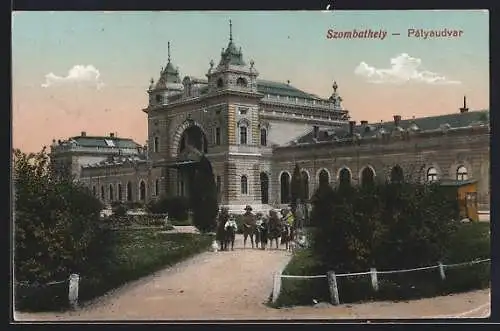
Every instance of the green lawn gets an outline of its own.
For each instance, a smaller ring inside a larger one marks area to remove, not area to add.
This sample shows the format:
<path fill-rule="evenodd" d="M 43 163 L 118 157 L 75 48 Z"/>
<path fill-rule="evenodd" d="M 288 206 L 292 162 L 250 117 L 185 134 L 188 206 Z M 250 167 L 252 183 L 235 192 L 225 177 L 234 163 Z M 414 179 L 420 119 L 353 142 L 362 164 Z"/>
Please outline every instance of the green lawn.
<path fill-rule="evenodd" d="M 373 300 L 404 300 L 422 298 L 489 287 L 490 283 L 490 263 L 483 263 L 457 268 L 445 268 L 446 280 L 441 280 L 437 269 L 397 274 L 383 275 L 378 275 L 379 291 L 375 293 L 371 288 L 371 281 L 369 276 L 337 278 L 339 294 L 341 303 L 349 303 Z M 443 260 L 443 264 L 452 264 L 471 261 L 477 259 L 486 259 L 490 257 L 490 223 L 483 222 L 461 224 L 451 241 L 447 253 Z M 280 307 L 298 305 L 311 305 L 313 300 L 322 301 L 329 301 L 329 292 L 326 278 L 306 279 L 295 279 L 283 278 L 280 296 L 274 306 Z M 285 269 L 283 274 L 296 275 L 317 275 L 325 273 L 322 266 L 314 257 L 310 250 L 301 250 L 295 255 Z"/>
<path fill-rule="evenodd" d="M 211 236 L 207 235 L 184 233 L 163 233 L 159 230 L 154 228 L 144 229 L 137 229 L 129 228 L 116 231 L 117 239 L 117 245 L 115 249 L 115 259 L 108 262 L 107 266 L 101 270 L 99 275 L 92 275 L 81 274 L 79 294 L 80 302 L 84 303 L 126 283 L 143 277 L 186 259 L 192 256 L 207 250 L 210 246 L 213 240 Z M 17 303 L 17 308 L 24 310 L 53 310 L 67 308 L 67 284 L 62 284 L 48 287 L 34 291 L 24 291 L 27 297 Z"/>

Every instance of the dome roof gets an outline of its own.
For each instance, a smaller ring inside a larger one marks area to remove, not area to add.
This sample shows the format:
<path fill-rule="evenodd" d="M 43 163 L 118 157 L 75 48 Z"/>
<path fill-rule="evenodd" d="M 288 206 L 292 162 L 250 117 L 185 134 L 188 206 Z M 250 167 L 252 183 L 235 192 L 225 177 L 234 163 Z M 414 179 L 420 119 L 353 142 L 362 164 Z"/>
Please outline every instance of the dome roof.
<path fill-rule="evenodd" d="M 221 59 L 219 65 L 231 65 L 242 66 L 246 65 L 245 61 L 243 60 L 243 56 L 241 50 L 241 48 L 237 48 L 233 41 L 232 34 L 232 23 L 230 20 L 230 37 L 229 42 L 225 50 L 222 50 L 221 57 Z"/>
<path fill-rule="evenodd" d="M 181 83 L 181 77 L 180 79 L 179 69 L 175 68 L 171 61 L 170 52 L 170 42 L 168 42 L 168 61 L 165 67 L 161 70 L 159 78 L 157 82 L 154 86 L 154 89 L 166 89 L 175 88 L 176 85 Z"/>

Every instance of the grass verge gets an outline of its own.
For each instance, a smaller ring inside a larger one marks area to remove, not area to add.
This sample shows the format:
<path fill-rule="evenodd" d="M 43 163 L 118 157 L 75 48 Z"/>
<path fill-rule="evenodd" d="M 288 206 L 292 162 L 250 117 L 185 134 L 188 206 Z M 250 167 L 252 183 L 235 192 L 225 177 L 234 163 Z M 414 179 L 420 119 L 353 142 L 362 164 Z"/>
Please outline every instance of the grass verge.
<path fill-rule="evenodd" d="M 341 303 L 350 303 L 377 300 L 389 300 L 394 301 L 416 299 L 485 288 L 490 285 L 490 263 L 484 263 L 445 269 L 445 281 L 440 278 L 439 268 L 403 273 L 378 275 L 379 290 L 375 292 L 372 288 L 370 275 L 337 278 L 338 291 Z M 466 262 L 478 259 L 486 259 L 490 257 L 490 224 L 485 222 L 462 224 L 457 233 L 453 236 L 446 254 L 443 260 L 443 264 L 452 264 Z M 272 306 L 277 307 L 283 307 L 301 305 L 313 305 L 313 300 L 330 302 L 327 278 L 301 279 L 282 278 L 281 294 Z M 320 275 L 326 273 L 319 260 L 318 262 L 309 249 L 297 252 L 285 269 L 283 274 L 294 275 Z"/>
<path fill-rule="evenodd" d="M 84 303 L 126 283 L 140 278 L 182 261 L 199 253 L 206 251 L 212 243 L 212 236 L 187 233 L 164 233 L 155 229 L 129 229 L 117 231 L 117 244 L 115 248 L 115 258 L 97 275 L 81 275 L 79 286 L 79 303 Z M 68 308 L 68 282 L 49 286 L 16 287 L 16 291 L 20 291 L 16 296 L 16 310 L 25 311 L 40 311 L 63 310 Z"/>

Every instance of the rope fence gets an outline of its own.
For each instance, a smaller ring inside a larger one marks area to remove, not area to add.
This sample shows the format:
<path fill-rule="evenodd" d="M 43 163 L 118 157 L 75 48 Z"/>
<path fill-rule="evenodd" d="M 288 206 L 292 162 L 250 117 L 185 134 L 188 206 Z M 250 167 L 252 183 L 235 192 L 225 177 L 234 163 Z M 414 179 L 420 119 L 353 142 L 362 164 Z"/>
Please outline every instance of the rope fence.
<path fill-rule="evenodd" d="M 331 304 L 338 305 L 340 303 L 337 282 L 337 278 L 342 277 L 346 277 L 370 275 L 373 290 L 378 291 L 378 280 L 377 275 L 403 273 L 434 269 L 439 269 L 440 276 L 442 280 L 446 279 L 445 269 L 455 268 L 488 262 L 491 262 L 490 258 L 487 259 L 477 259 L 472 261 L 453 264 L 444 264 L 440 262 L 437 265 L 422 267 L 408 269 L 390 270 L 385 270 L 379 271 L 372 267 L 370 271 L 362 272 L 337 274 L 333 271 L 329 271 L 327 274 L 321 275 L 311 275 L 307 276 L 293 275 L 284 275 L 280 272 L 275 273 L 274 277 L 273 288 L 272 301 L 274 304 L 277 300 L 281 291 L 281 279 L 309 279 L 326 278 L 328 281 L 331 299 Z"/>

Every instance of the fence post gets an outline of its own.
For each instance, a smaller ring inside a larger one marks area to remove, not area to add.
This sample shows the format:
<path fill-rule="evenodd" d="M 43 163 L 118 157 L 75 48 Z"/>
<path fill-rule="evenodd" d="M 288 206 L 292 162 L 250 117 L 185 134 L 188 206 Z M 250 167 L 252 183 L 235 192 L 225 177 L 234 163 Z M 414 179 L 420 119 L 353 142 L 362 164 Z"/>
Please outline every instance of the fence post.
<path fill-rule="evenodd" d="M 444 280 L 445 280 L 446 276 L 445 275 L 444 267 L 442 263 L 443 262 L 439 262 L 438 267 L 439 265 L 439 270 L 441 279 Z"/>
<path fill-rule="evenodd" d="M 339 296 L 337 282 L 336 276 L 334 271 L 328 271 L 327 276 L 329 287 L 331 303 L 335 305 L 339 305 Z"/>
<path fill-rule="evenodd" d="M 80 278 L 78 274 L 71 274 L 69 278 L 69 290 L 68 297 L 70 305 L 73 309 L 76 309 L 78 305 L 78 298 L 79 278 Z"/>
<path fill-rule="evenodd" d="M 277 300 L 279 296 L 281 288 L 281 272 L 276 272 L 274 275 L 273 290 L 272 297 L 272 301 L 274 304 Z"/>
<path fill-rule="evenodd" d="M 378 291 L 379 287 L 378 286 L 378 280 L 376 268 L 371 268 L 370 271 L 371 280 L 373 289 L 376 291 Z"/>

